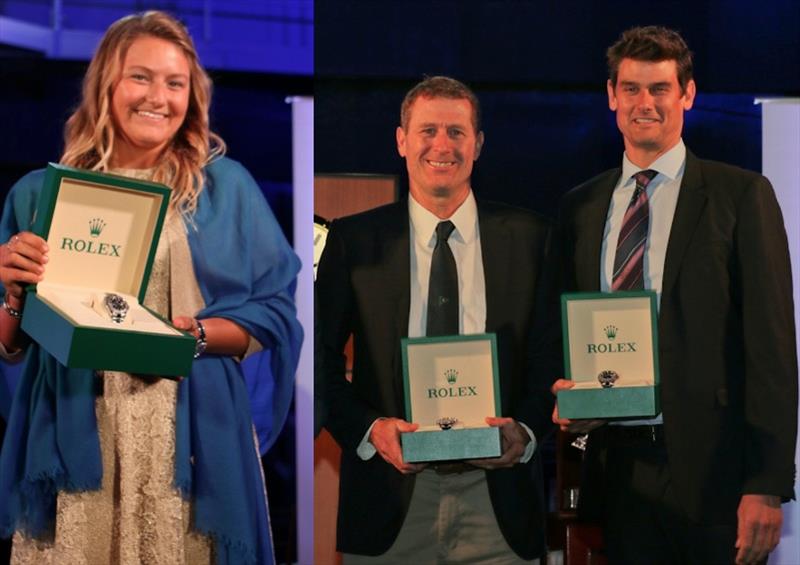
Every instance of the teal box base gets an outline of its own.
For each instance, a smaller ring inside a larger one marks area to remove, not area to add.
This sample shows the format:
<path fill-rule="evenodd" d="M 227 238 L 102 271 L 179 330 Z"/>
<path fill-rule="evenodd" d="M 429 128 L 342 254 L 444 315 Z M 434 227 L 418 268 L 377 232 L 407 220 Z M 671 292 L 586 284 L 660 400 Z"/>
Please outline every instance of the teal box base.
<path fill-rule="evenodd" d="M 660 413 L 659 394 L 659 385 L 653 386 L 640 386 L 609 388 L 571 389 L 557 391 L 557 397 L 559 417 L 571 419 L 615 418 L 652 417 Z"/>
<path fill-rule="evenodd" d="M 500 427 L 480 427 L 445 430 L 431 430 L 401 433 L 401 439 L 404 462 L 413 463 L 498 457 L 502 454 L 501 437 Z"/>
<path fill-rule="evenodd" d="M 28 291 L 21 328 L 62 364 L 71 368 L 118 371 L 166 377 L 188 376 L 192 365 L 196 339 L 188 334 L 173 336 L 126 330 L 111 330 L 76 325 L 38 297 L 35 291 Z"/>

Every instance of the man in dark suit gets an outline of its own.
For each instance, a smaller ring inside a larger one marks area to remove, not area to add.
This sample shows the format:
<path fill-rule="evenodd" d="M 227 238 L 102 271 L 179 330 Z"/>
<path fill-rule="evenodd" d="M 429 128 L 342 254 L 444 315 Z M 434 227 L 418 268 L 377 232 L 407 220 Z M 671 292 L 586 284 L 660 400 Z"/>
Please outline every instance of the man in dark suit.
<path fill-rule="evenodd" d="M 794 460 L 797 420 L 797 369 L 790 262 L 781 213 L 769 181 L 759 174 L 695 157 L 682 143 L 683 113 L 692 107 L 696 92 L 689 49 L 678 33 L 658 26 L 628 29 L 608 51 L 608 99 L 624 139 L 623 165 L 589 181 L 565 195 L 559 222 L 563 251 L 565 288 L 586 291 L 646 288 L 655 290 L 660 298 L 658 329 L 662 413 L 653 419 L 633 422 L 571 421 L 554 418 L 565 430 L 592 431 L 588 440 L 580 507 L 584 515 L 601 520 L 611 563 L 755 563 L 763 560 L 779 541 L 782 517 L 780 502 L 793 498 Z M 558 380 L 553 392 L 571 386 L 567 381 Z"/>
<path fill-rule="evenodd" d="M 471 171 L 483 144 L 477 97 L 466 85 L 446 77 L 431 77 L 411 89 L 401 107 L 401 124 L 396 133 L 398 152 L 405 158 L 409 177 L 409 199 L 333 222 L 318 270 L 317 287 L 329 411 L 326 425 L 342 448 L 337 544 L 347 563 L 522 562 L 542 557 L 545 550 L 540 462 L 534 448 L 549 430 L 552 396 L 547 392 L 557 370 L 558 354 L 545 331 L 553 302 L 548 250 L 550 227 L 534 213 L 474 200 L 470 184 Z M 502 417 L 485 419 L 502 430 L 503 454 L 498 458 L 428 466 L 403 462 L 399 433 L 417 429 L 417 424 L 405 420 L 400 338 L 430 335 L 431 305 L 428 301 L 439 227 L 450 224 L 451 233 L 445 241 L 457 267 L 458 286 L 456 333 L 497 333 Z M 352 382 L 346 380 L 343 347 L 350 333 L 354 338 Z"/>

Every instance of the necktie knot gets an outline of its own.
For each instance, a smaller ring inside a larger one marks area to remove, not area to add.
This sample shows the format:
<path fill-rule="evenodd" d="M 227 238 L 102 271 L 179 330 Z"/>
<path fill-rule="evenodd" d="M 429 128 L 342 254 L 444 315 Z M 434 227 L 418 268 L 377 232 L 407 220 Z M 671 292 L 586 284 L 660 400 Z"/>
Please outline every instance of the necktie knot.
<path fill-rule="evenodd" d="M 436 227 L 437 241 L 443 243 L 447 241 L 450 235 L 451 235 L 455 228 L 454 224 L 450 220 L 446 220 L 438 223 Z"/>
<path fill-rule="evenodd" d="M 633 175 L 637 188 L 641 187 L 642 189 L 646 189 L 648 185 L 651 181 L 658 173 L 657 171 L 650 169 L 646 169 L 638 172 Z"/>

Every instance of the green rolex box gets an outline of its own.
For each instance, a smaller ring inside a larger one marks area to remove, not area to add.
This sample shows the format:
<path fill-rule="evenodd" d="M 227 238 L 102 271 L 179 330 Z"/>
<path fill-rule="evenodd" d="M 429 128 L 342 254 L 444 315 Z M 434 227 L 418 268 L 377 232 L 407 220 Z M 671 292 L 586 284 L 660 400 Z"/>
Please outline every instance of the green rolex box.
<path fill-rule="evenodd" d="M 402 340 L 403 367 L 407 421 L 420 424 L 418 430 L 401 434 L 403 460 L 410 463 L 499 457 L 502 453 L 500 429 L 486 425 L 485 417 L 499 415 L 500 408 L 496 336 L 492 334 L 478 334 L 420 338 L 407 338 Z"/>
<path fill-rule="evenodd" d="M 656 293 L 652 291 L 626 291 L 609 293 L 584 293 L 564 294 L 561 298 L 565 372 L 565 377 L 576 383 L 572 389 L 558 391 L 557 398 L 559 417 L 572 419 L 653 417 L 659 413 L 659 378 Z"/>
<path fill-rule="evenodd" d="M 45 239 L 49 247 L 49 257 L 42 282 L 28 287 L 21 328 L 65 366 L 171 377 L 188 375 L 192 364 L 195 345 L 194 337 L 173 327 L 166 321 L 142 305 L 170 195 L 170 189 L 159 184 L 49 164 L 37 208 L 33 231 Z M 128 303 L 128 310 L 121 322 L 113 321 L 105 298 L 110 294 L 119 295 Z"/>

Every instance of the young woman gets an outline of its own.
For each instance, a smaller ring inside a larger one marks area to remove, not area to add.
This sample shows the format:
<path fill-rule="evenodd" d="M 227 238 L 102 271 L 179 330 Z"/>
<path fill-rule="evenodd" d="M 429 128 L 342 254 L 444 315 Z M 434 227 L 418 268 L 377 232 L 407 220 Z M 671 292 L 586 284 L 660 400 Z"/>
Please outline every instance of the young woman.
<path fill-rule="evenodd" d="M 25 304 L 24 287 L 46 277 L 49 250 L 45 241 L 30 231 L 44 172 L 33 171 L 18 182 L 7 197 L 0 228 L 0 280 L 5 291 L 0 318 L 0 353 L 11 360 L 24 358 L 26 364 L 13 403 L 0 462 L 0 534 L 15 534 L 12 561 L 19 563 L 273 563 L 264 484 L 254 436 L 248 393 L 237 361 L 260 348 L 269 349 L 274 405 L 267 408 L 279 429 L 285 416 L 302 335 L 291 296 L 299 265 L 255 182 L 241 165 L 224 157 L 225 143 L 209 129 L 210 80 L 199 63 L 193 44 L 184 26 L 163 12 L 149 12 L 117 20 L 107 31 L 86 73 L 81 104 L 66 124 L 63 164 L 161 182 L 172 189 L 169 211 L 160 239 L 144 304 L 197 337 L 199 355 L 189 376 L 180 381 L 120 373 L 65 369 L 18 329 Z"/>

